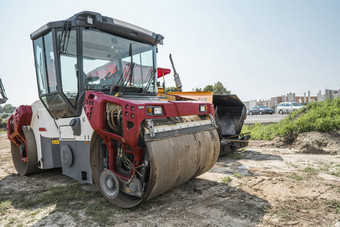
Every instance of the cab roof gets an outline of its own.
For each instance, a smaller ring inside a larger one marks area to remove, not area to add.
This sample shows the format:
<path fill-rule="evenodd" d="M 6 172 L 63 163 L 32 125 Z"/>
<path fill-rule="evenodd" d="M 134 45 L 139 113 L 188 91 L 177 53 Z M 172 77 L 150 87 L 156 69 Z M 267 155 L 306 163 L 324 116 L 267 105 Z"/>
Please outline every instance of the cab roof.
<path fill-rule="evenodd" d="M 50 22 L 33 32 L 30 36 L 32 40 L 34 40 L 49 32 L 52 28 L 62 28 L 67 25 L 74 27 L 85 27 L 98 29 L 108 33 L 132 40 L 145 43 L 152 44 L 152 45 L 163 44 L 163 36 L 155 33 L 148 30 L 126 22 L 99 14 L 99 13 L 88 11 L 83 11 L 78 13 L 66 20 Z"/>

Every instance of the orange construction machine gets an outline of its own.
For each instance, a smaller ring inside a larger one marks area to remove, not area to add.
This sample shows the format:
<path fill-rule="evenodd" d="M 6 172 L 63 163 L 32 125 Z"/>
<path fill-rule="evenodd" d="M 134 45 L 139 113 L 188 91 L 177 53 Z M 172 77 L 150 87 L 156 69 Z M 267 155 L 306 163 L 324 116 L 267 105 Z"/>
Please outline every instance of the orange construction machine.
<path fill-rule="evenodd" d="M 171 73 L 171 69 L 162 68 L 158 68 L 158 78 L 163 78 L 163 87 L 157 91 L 159 91 L 159 96 L 165 95 L 169 100 L 169 96 L 173 96 L 173 99 L 178 101 L 183 100 L 197 100 L 201 102 L 211 103 L 214 105 L 215 113 L 215 118 L 218 129 L 219 136 L 221 141 L 221 145 L 220 154 L 224 154 L 230 152 L 235 151 L 240 148 L 247 146 L 249 141 L 250 137 L 249 133 L 245 133 L 241 134 L 242 127 L 245 119 L 246 119 L 246 107 L 242 102 L 237 96 L 233 94 L 227 95 L 216 95 L 209 91 L 204 92 L 194 91 L 182 91 L 182 84 L 179 75 L 176 70 L 170 53 L 170 59 L 174 72 L 174 78 L 177 89 L 177 92 L 165 92 L 165 81 L 164 76 Z"/>

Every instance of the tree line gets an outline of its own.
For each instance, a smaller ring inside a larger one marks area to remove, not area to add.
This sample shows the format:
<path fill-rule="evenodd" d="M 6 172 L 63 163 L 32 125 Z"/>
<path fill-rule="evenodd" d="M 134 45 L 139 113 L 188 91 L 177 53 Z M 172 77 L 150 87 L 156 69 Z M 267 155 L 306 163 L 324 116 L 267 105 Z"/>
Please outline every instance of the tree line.
<path fill-rule="evenodd" d="M 6 128 L 6 120 L 5 122 L 4 118 L 7 118 L 11 112 L 12 113 L 15 109 L 17 107 L 15 107 L 10 104 L 7 104 L 3 106 L 0 106 L 0 130 Z"/>
<path fill-rule="evenodd" d="M 3 113 L 12 113 L 15 109 L 17 107 L 15 107 L 10 104 L 7 104 L 3 106 L 0 106 L 0 111 L 1 115 Z"/>
<path fill-rule="evenodd" d="M 231 91 L 226 89 L 224 85 L 219 81 L 215 83 L 213 84 L 215 85 L 207 85 L 203 88 L 195 88 L 191 90 L 194 91 L 200 92 L 204 91 L 211 91 L 215 94 L 225 95 L 226 94 L 231 94 Z M 176 92 L 177 90 L 177 88 L 175 87 L 168 87 L 164 90 L 167 92 Z"/>

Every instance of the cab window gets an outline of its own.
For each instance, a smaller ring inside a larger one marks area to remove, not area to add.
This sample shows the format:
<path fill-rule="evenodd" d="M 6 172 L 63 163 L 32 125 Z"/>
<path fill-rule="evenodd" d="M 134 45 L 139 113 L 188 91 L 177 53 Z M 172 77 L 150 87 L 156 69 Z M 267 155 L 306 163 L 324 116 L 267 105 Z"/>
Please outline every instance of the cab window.
<path fill-rule="evenodd" d="M 45 60 L 43 48 L 43 41 L 41 36 L 39 39 L 34 40 L 33 44 L 34 46 L 35 60 L 35 64 L 37 77 L 38 85 L 39 95 L 43 95 L 48 93 L 47 82 L 46 72 L 45 65 Z"/>
<path fill-rule="evenodd" d="M 62 33 L 61 31 L 57 33 L 58 41 L 62 47 L 64 45 L 64 46 L 60 52 L 60 69 L 62 86 L 62 90 L 65 95 L 75 108 L 77 100 L 78 94 L 78 76 L 77 57 L 76 34 L 76 30 L 70 30 L 66 36 L 61 38 Z M 60 43 L 60 38 L 62 39 Z M 63 43 L 64 41 L 65 45 Z"/>
<path fill-rule="evenodd" d="M 47 79 L 49 89 L 49 93 L 57 92 L 57 81 L 55 63 L 53 45 L 52 32 L 49 32 L 48 34 L 44 36 L 45 57 L 46 63 L 47 75 L 48 81 Z"/>

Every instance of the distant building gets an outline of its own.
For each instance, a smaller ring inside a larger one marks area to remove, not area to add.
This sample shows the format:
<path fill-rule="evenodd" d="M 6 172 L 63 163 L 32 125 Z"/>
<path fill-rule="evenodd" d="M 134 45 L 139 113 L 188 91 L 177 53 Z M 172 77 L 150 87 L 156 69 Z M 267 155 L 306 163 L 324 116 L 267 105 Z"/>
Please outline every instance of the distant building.
<path fill-rule="evenodd" d="M 257 105 L 262 106 L 270 107 L 270 100 L 261 100 L 257 102 Z"/>
<path fill-rule="evenodd" d="M 271 100 L 270 107 L 274 108 L 280 103 L 285 101 L 282 96 L 277 96 L 279 97 L 272 97 Z"/>
<path fill-rule="evenodd" d="M 317 96 L 311 96 L 309 101 L 309 97 L 299 96 L 295 96 L 295 102 L 301 103 L 302 104 L 306 104 L 310 102 L 311 101 L 318 101 L 318 100 Z"/>
<path fill-rule="evenodd" d="M 291 93 L 291 92 L 287 94 L 287 102 L 295 102 L 295 93 Z"/>
<path fill-rule="evenodd" d="M 247 101 L 243 102 L 246 107 L 247 111 L 248 114 L 249 112 L 249 110 L 253 107 L 257 105 L 257 101 L 255 100 L 249 100 L 251 101 Z"/>
<path fill-rule="evenodd" d="M 278 97 L 272 97 L 268 100 L 253 100 L 244 102 L 245 105 L 247 109 L 247 113 L 249 113 L 250 108 L 255 107 L 253 106 L 259 105 L 273 108 L 276 112 L 277 105 L 282 102 L 297 102 L 302 104 L 306 104 L 312 101 L 323 101 L 328 98 L 330 99 L 334 99 L 335 98 L 340 97 L 340 90 L 335 90 L 325 89 L 325 93 L 323 96 L 320 89 L 316 96 L 311 96 L 311 92 L 309 90 L 308 92 L 308 96 L 305 91 L 303 96 L 296 96 L 295 93 L 290 92 L 286 95 L 276 96 Z"/>
<path fill-rule="evenodd" d="M 325 98 L 332 99 L 340 97 L 340 90 L 335 90 L 325 89 Z"/>

